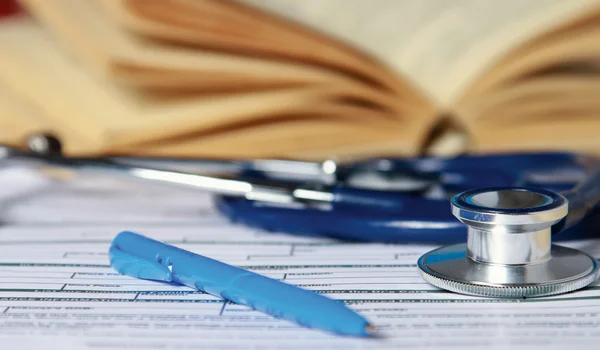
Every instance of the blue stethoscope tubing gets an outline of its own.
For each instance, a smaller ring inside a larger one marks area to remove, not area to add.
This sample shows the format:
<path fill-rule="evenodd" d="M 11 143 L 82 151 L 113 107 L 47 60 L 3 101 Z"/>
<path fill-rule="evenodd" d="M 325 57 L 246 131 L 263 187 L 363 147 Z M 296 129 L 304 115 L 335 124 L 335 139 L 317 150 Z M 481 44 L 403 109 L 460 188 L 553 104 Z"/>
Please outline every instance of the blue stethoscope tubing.
<path fill-rule="evenodd" d="M 356 205 L 357 201 L 342 200 L 327 209 L 297 206 L 279 206 L 225 196 L 216 196 L 216 206 L 219 211 L 234 222 L 269 231 L 304 235 L 325 236 L 347 240 L 398 243 L 453 243 L 464 242 L 466 235 L 466 227 L 452 216 L 448 196 L 474 188 L 487 187 L 514 186 L 544 189 L 562 193 L 569 201 L 570 215 L 556 226 L 556 231 L 565 230 L 557 237 L 561 240 L 594 237 L 600 226 L 600 209 L 596 205 L 600 200 L 600 162 L 594 157 L 565 152 L 542 153 L 483 155 L 471 155 L 448 158 L 425 157 L 412 159 L 377 159 L 351 165 L 339 170 L 337 175 L 341 181 L 354 171 L 371 168 L 381 168 L 382 173 L 407 172 L 437 179 L 435 186 L 447 196 L 435 198 L 428 197 L 426 193 L 386 192 L 357 190 L 342 188 L 335 194 L 341 196 L 364 196 L 368 193 L 376 198 L 391 198 L 385 207 Z M 250 174 L 251 178 L 263 174 Z"/>
<path fill-rule="evenodd" d="M 467 155 L 450 158 L 425 157 L 401 159 L 374 159 L 355 163 L 335 165 L 321 174 L 319 168 L 304 162 L 271 160 L 221 161 L 216 165 L 235 165 L 227 174 L 235 178 L 212 177 L 178 170 L 163 169 L 151 166 L 122 164 L 137 159 L 69 158 L 50 152 L 24 151 L 0 145 L 0 158 L 30 161 L 41 167 L 48 166 L 78 172 L 91 172 L 207 191 L 220 194 L 216 196 L 217 209 L 233 221 L 266 230 L 298 234 L 334 237 L 347 240 L 399 243 L 410 242 L 428 242 L 447 243 L 464 241 L 466 228 L 451 215 L 449 200 L 453 195 L 476 189 L 517 187 L 560 192 L 569 200 L 570 215 L 552 227 L 555 234 L 566 227 L 566 233 L 559 236 L 565 239 L 593 235 L 600 225 L 600 206 L 596 205 L 600 199 L 600 160 L 590 156 L 566 152 L 481 155 Z M 186 165 L 205 165 L 206 160 L 195 160 Z"/>

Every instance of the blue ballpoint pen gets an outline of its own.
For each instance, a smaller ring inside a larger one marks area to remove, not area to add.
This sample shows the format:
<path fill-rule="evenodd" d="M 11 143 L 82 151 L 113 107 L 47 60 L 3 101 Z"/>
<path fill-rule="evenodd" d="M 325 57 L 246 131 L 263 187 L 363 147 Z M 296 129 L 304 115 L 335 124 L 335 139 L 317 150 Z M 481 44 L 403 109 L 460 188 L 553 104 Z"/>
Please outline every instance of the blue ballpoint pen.
<path fill-rule="evenodd" d="M 132 232 L 124 231 L 115 237 L 109 249 L 110 263 L 119 273 L 137 278 L 182 284 L 235 303 L 248 306 L 276 317 L 289 320 L 304 326 L 346 335 L 361 336 L 368 336 L 373 334 L 374 329 L 365 318 L 339 302 L 313 292 L 196 254 L 146 237 Z"/>

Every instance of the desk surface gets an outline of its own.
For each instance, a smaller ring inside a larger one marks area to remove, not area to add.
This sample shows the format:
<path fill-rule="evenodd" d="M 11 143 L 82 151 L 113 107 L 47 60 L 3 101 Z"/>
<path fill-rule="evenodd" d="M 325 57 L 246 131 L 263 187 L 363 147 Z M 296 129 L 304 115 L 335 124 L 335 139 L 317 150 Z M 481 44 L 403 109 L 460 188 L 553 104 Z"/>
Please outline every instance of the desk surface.
<path fill-rule="evenodd" d="M 464 349 L 511 345 L 511 349 L 531 349 L 533 344 L 549 349 L 575 345 L 579 348 L 594 348 L 600 339 L 600 286 L 593 286 L 582 291 L 550 298 L 515 301 L 477 298 L 444 292 L 431 287 L 418 276 L 415 264 L 418 257 L 433 246 L 412 245 L 351 244 L 330 240 L 265 233 L 228 223 L 212 211 L 209 197 L 201 194 L 127 185 L 90 178 L 83 178 L 69 185 L 48 183 L 44 188 L 36 187 L 33 193 L 4 200 L 2 217 L 5 224 L 0 230 L 0 340 L 5 348 L 38 349 L 47 344 L 66 349 L 193 349 L 216 348 L 222 349 L 257 348 L 310 349 L 328 348 L 343 349 L 450 348 L 459 346 Z M 235 265 L 343 300 L 369 318 L 385 336 L 380 339 L 343 338 L 307 329 L 184 287 L 138 280 L 119 275 L 108 265 L 107 252 L 111 239 L 122 229 L 129 229 Z M 600 258 L 599 240 L 567 243 Z"/>

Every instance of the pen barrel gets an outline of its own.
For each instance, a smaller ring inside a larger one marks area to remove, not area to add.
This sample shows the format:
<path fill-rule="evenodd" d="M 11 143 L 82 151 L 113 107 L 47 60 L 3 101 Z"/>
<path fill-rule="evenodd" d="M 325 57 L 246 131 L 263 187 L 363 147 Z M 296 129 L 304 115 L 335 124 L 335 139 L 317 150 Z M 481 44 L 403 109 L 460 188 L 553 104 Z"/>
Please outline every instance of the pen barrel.
<path fill-rule="evenodd" d="M 367 335 L 367 320 L 346 306 L 343 302 L 331 299 L 312 291 L 304 289 L 250 272 L 235 279 L 226 290 L 221 292 L 221 297 L 266 313 L 278 318 L 286 319 L 307 327 L 322 329 L 340 334 Z"/>
<path fill-rule="evenodd" d="M 366 336 L 368 323 L 365 318 L 349 308 L 343 302 L 334 300 L 313 291 L 308 290 L 274 279 L 270 278 L 202 256 L 188 254 L 185 261 L 171 255 L 173 263 L 173 281 L 230 301 L 266 313 L 275 317 L 288 320 L 307 327 L 320 329 L 340 334 L 359 335 Z"/>
<path fill-rule="evenodd" d="M 316 328 L 342 334 L 359 335 L 368 335 L 366 319 L 347 307 L 341 302 L 330 299 L 315 292 L 307 290 L 233 266 L 130 232 L 125 231 L 116 236 L 109 251 L 112 266 L 121 273 L 138 278 L 179 283 L 207 293 L 269 314 L 276 317 L 286 319 L 308 327 Z"/>

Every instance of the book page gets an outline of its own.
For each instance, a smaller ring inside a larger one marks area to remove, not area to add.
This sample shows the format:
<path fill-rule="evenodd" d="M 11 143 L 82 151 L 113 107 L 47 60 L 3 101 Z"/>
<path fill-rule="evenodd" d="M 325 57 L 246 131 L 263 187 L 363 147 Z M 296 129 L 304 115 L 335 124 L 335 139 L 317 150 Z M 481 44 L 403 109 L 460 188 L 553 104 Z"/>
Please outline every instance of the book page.
<path fill-rule="evenodd" d="M 166 2 L 153 0 L 147 1 L 123 0 L 89 0 L 84 2 L 88 8 L 91 4 L 101 5 L 116 27 L 125 28 L 128 34 L 135 33 L 145 38 L 158 39 L 154 42 L 166 42 L 209 51 L 233 53 L 236 57 L 258 57 L 274 62 L 290 62 L 305 68 L 318 67 L 324 73 L 328 72 L 342 75 L 347 79 L 354 79 L 395 93 L 397 98 L 411 100 L 413 104 L 426 103 L 421 94 L 403 80 L 394 75 L 392 71 L 367 55 L 344 44 L 302 26 L 295 25 L 286 19 L 271 15 L 251 6 L 245 6 L 232 0 L 214 1 L 186 1 Z M 46 2 L 26 0 L 37 9 Z M 79 7 L 82 2 L 75 1 Z M 121 35 L 126 31 L 120 30 Z"/>
<path fill-rule="evenodd" d="M 48 183 L 23 192 L 2 203 L 2 225 L 0 232 L 0 341 L 4 348 L 26 350 L 53 348 L 66 350 L 99 349 L 155 349 L 172 350 L 223 349 L 446 349 L 562 349 L 571 346 L 581 349 L 595 349 L 600 339 L 600 288 L 597 284 L 577 292 L 552 297 L 517 300 L 481 298 L 445 292 L 428 285 L 418 276 L 415 263 L 418 257 L 435 246 L 414 244 L 359 244 L 327 239 L 264 232 L 230 223 L 214 211 L 210 196 L 197 192 L 125 182 L 92 176 L 76 178 L 70 183 Z M 131 230 L 185 249 L 341 300 L 370 320 L 378 329 L 380 337 L 369 339 L 343 337 L 305 328 L 182 286 L 136 279 L 120 275 L 110 267 L 107 254 L 110 241 L 120 230 Z M 600 258 L 600 240 L 571 241 L 568 245 Z M 14 174 L 21 170 L 31 179 L 31 171 L 11 168 L 12 176 L 1 176 L 0 192 L 22 184 Z"/>
<path fill-rule="evenodd" d="M 403 101 L 391 92 L 384 93 L 368 85 L 348 80 L 339 75 L 329 77 L 318 68 L 224 54 L 213 54 L 200 50 L 151 47 L 136 41 L 123 40 L 122 60 L 139 64 L 141 68 L 160 69 L 159 61 L 175 62 L 177 57 L 187 63 L 177 74 L 191 75 L 203 78 L 205 85 L 195 85 L 197 90 L 187 91 L 178 89 L 151 91 L 116 82 L 87 69 L 80 61 L 63 50 L 48 31 L 30 18 L 14 18 L 0 24 L 0 82 L 21 106 L 38 112 L 39 124 L 10 127 L 14 131 L 0 139 L 0 143 L 14 143 L 25 139 L 29 133 L 48 128 L 63 141 L 63 149 L 66 155 L 120 154 L 133 151 L 150 155 L 204 157 L 209 156 L 238 157 L 353 157 L 384 153 L 408 155 L 416 153 L 429 125 L 418 117 L 434 114 L 428 108 Z M 82 10 L 72 11 L 86 15 L 68 17 L 74 24 L 94 16 L 93 9 L 82 6 Z M 99 34 L 88 37 L 89 41 L 107 42 L 112 39 Z M 218 137 L 231 129 L 238 132 L 225 138 L 231 142 L 220 142 Z M 0 119 L 12 119 L 14 115 L 0 107 Z M 261 80 L 246 79 L 241 75 L 247 71 Z M 51 6 L 37 8 L 40 13 L 56 9 Z M 102 49 L 86 53 L 102 58 Z M 132 52 L 142 56 L 139 60 L 127 56 Z M 51 17 L 53 22 L 64 24 L 59 17 Z M 184 68 L 197 69 L 186 74 Z M 83 40 L 82 31 L 78 33 L 77 39 Z M 176 69 L 175 64 L 167 69 Z"/>
<path fill-rule="evenodd" d="M 389 111 L 357 106 L 345 99 L 369 97 L 384 104 L 396 104 L 391 95 L 381 95 L 364 86 L 344 84 L 293 85 L 282 88 L 225 93 L 185 94 L 178 96 L 144 93 L 115 84 L 84 69 L 65 53 L 39 25 L 27 18 L 3 21 L 0 33 L 0 58 L 4 64 L 0 68 L 0 83 L 7 89 L 8 99 L 38 114 L 40 123 L 15 126 L 12 133 L 0 141 L 13 143 L 26 138 L 28 133 L 48 127 L 62 138 L 65 154 L 89 155 L 109 151 L 115 154 L 136 149 L 172 156 L 218 156 L 230 157 L 257 156 L 285 156 L 306 151 L 314 152 L 313 145 L 324 152 L 334 149 L 342 154 L 344 147 L 357 148 L 375 146 L 379 150 L 384 149 L 407 154 L 416 152 L 418 140 L 425 132 L 427 125 L 394 120 L 397 115 Z M 210 136 L 218 135 L 219 131 L 236 125 L 241 129 L 256 129 L 244 141 L 225 144 Z M 261 137 L 259 125 L 270 123 L 267 129 L 281 129 L 287 126 L 286 138 L 268 138 L 280 134 L 268 130 Z M 179 136 L 195 133 L 192 148 L 188 142 L 177 145 Z M 14 116 L 6 108 L 0 108 L 0 119 L 12 120 Z M 167 152 L 159 152 L 166 145 L 148 146 L 148 142 L 159 142 L 168 138 Z M 257 148 L 253 154 L 243 153 L 257 142 L 262 142 L 266 146 Z M 295 123 L 289 123 L 291 117 L 295 117 Z M 318 133 L 319 141 L 313 140 Z"/>
<path fill-rule="evenodd" d="M 568 151 L 595 154 L 600 153 L 600 139 L 597 134 L 600 127 L 598 90 L 600 92 L 600 79 L 596 72 L 591 69 L 582 75 L 583 70 L 566 71 L 534 76 L 529 79 L 520 79 L 517 84 L 505 84 L 498 87 L 492 93 L 475 95 L 460 107 L 458 111 L 464 126 L 471 136 L 472 145 L 478 152 L 501 151 L 505 152 L 534 151 Z M 600 50 L 597 49 L 596 57 L 600 57 Z"/>
<path fill-rule="evenodd" d="M 404 0 L 286 0 L 238 0 L 271 11 L 318 29 L 368 52 L 377 57 L 411 80 L 442 108 L 449 107 L 474 80 L 511 49 L 560 23 L 583 14 L 595 4 L 600 4 L 599 0 L 579 0 L 573 1 L 551 0 L 507 0 L 503 1 L 489 0 L 472 0 L 456 1 L 434 0 L 416 2 Z"/>

